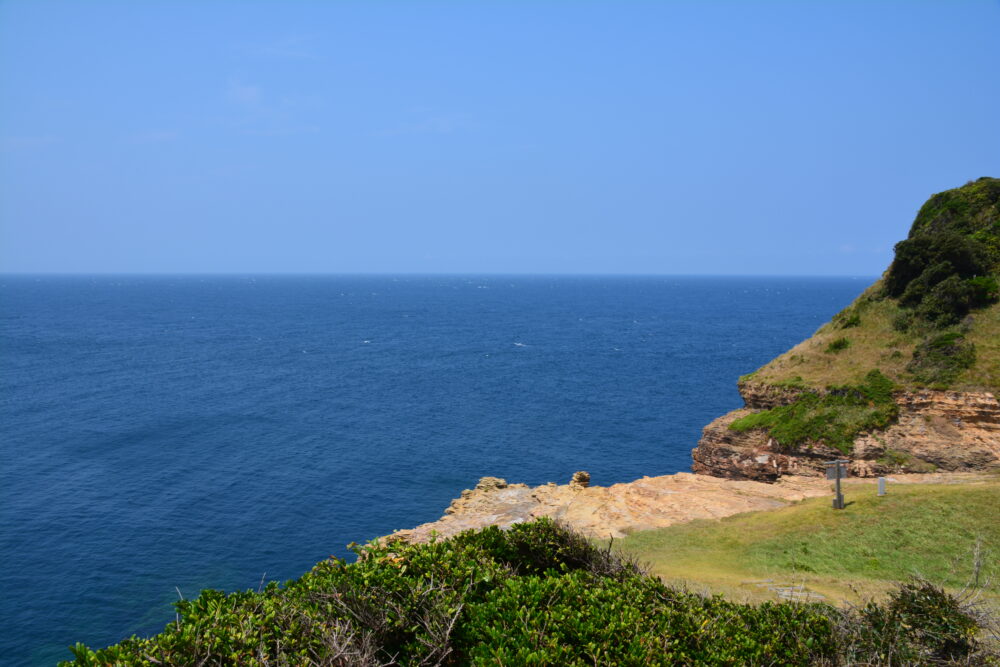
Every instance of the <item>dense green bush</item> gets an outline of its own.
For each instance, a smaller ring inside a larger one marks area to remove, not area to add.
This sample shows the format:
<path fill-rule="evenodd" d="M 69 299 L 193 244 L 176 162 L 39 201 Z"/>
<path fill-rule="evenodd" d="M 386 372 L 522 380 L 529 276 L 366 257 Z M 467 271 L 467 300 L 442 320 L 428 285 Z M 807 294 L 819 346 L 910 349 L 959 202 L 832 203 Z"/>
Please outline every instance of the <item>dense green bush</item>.
<path fill-rule="evenodd" d="M 841 328 L 851 328 L 860 326 L 861 322 L 861 318 L 859 314 L 855 312 L 848 315 L 839 323 Z"/>
<path fill-rule="evenodd" d="M 978 276 L 972 278 L 967 281 L 972 293 L 972 299 L 971 304 L 973 308 L 979 308 L 997 302 L 1000 298 L 1000 283 L 995 276 Z"/>
<path fill-rule="evenodd" d="M 885 285 L 889 296 L 900 297 L 902 305 L 911 306 L 918 303 L 922 294 L 939 282 L 953 275 L 962 278 L 968 278 L 989 273 L 991 268 L 984 244 L 970 237 L 951 231 L 945 231 L 933 235 L 912 237 L 898 243 L 895 249 L 895 258 L 888 272 Z"/>
<path fill-rule="evenodd" d="M 854 438 L 860 432 L 885 428 L 894 421 L 899 410 L 892 397 L 894 383 L 878 370 L 871 370 L 860 384 L 828 388 L 826 393 L 803 392 L 798 399 L 789 404 L 753 413 L 736 420 L 729 425 L 731 429 L 742 432 L 758 428 L 767 429 L 770 436 L 786 451 L 794 451 L 807 444 L 820 442 L 850 454 Z"/>
<path fill-rule="evenodd" d="M 982 177 L 963 186 L 933 195 L 920 209 L 910 231 L 910 237 L 921 235 L 930 235 L 946 230 L 968 235 L 981 241 L 994 243 L 987 243 L 992 261 L 1000 263 L 1000 245 L 995 244 L 996 239 L 1000 236 L 1000 179 L 987 177 Z"/>
<path fill-rule="evenodd" d="M 896 245 L 894 260 L 885 276 L 884 286 L 887 296 L 898 298 L 900 306 L 912 310 L 894 322 L 897 329 L 906 330 L 916 322 L 922 322 L 934 327 L 946 327 L 957 323 L 970 311 L 996 302 L 1000 295 L 995 274 L 1000 270 L 1000 179 L 983 178 L 959 188 L 934 195 L 922 208 L 913 224 L 908 238 Z"/>
<path fill-rule="evenodd" d="M 843 611 L 821 604 L 770 603 L 754 606 L 674 590 L 613 553 L 548 520 L 465 533 L 448 540 L 419 546 L 393 542 L 359 548 L 360 559 L 351 565 L 336 559 L 324 561 L 300 579 L 254 591 L 227 594 L 207 589 L 195 600 L 177 602 L 178 619 L 153 638 L 134 637 L 98 652 L 79 644 L 72 648 L 76 665 L 210 664 L 215 665 L 605 665 L 748 664 L 792 665 L 885 662 L 885 656 L 905 656 L 910 663 L 942 657 L 965 658 L 977 650 L 975 621 L 951 596 L 922 584 L 903 588 L 885 605 L 871 604 L 861 610 Z"/>
<path fill-rule="evenodd" d="M 467 628 L 471 662 L 478 664 L 529 665 L 556 665 L 801 664 L 814 657 L 834 655 L 831 621 L 820 606 L 768 604 L 754 608 L 670 590 L 651 577 L 635 577 L 622 581 L 604 582 L 587 573 L 577 571 L 561 577 L 530 577 L 510 580 L 470 610 L 470 622 Z"/>

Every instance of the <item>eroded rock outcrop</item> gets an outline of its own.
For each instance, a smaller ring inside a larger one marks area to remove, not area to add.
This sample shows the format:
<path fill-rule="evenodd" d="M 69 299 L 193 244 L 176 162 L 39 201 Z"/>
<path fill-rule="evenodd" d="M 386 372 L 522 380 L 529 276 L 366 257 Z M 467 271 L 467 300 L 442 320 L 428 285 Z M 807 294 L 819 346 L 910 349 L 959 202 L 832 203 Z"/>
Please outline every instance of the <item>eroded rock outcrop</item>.
<path fill-rule="evenodd" d="M 465 530 L 492 525 L 507 526 L 545 516 L 559 520 L 588 535 L 601 538 L 620 537 L 633 531 L 661 527 L 698 518 L 717 518 L 748 511 L 776 508 L 805 498 L 829 493 L 829 483 L 813 478 L 784 477 L 779 484 L 729 480 L 686 473 L 656 477 L 646 477 L 627 484 L 616 484 L 609 487 L 590 486 L 588 474 L 585 487 L 578 473 L 568 485 L 558 485 L 551 483 L 535 487 L 485 477 L 474 489 L 464 491 L 450 505 L 442 518 L 437 521 L 394 533 L 392 537 L 417 542 L 426 541 L 433 535 L 446 537 Z"/>
<path fill-rule="evenodd" d="M 677 473 L 603 487 L 548 484 L 532 488 L 524 484 L 510 484 L 499 478 L 484 478 L 474 489 L 463 491 L 439 520 L 407 530 L 397 531 L 387 538 L 418 542 L 446 538 L 465 530 L 495 525 L 504 527 L 542 517 L 553 518 L 593 538 L 622 537 L 632 532 L 663 527 L 692 520 L 720 518 L 743 512 L 776 509 L 806 498 L 830 495 L 831 483 L 817 476 L 784 476 L 776 482 L 741 481 L 688 473 Z M 901 475 L 891 478 L 893 483 L 967 483 L 981 481 L 984 475 L 971 473 Z M 847 495 L 876 492 L 874 480 L 847 480 Z"/>
<path fill-rule="evenodd" d="M 577 471 L 572 477 L 569 485 L 571 489 L 581 490 L 589 487 L 591 478 L 589 473 L 585 471 Z"/>
<path fill-rule="evenodd" d="M 992 393 L 923 390 L 897 393 L 894 398 L 899 408 L 899 416 L 895 424 L 884 431 L 858 434 L 849 458 L 851 474 L 862 476 L 875 476 L 902 472 L 967 471 L 1000 468 L 1000 403 Z M 697 473 L 736 479 L 774 481 L 785 475 L 823 475 L 825 461 L 845 455 L 820 443 L 807 444 L 793 453 L 785 451 L 762 429 L 740 432 L 730 429 L 730 424 L 753 411 L 767 409 L 794 401 L 799 392 L 776 387 L 768 389 L 760 383 L 740 383 L 740 389 L 747 407 L 718 418 L 705 427 L 699 444 L 693 451 L 693 470 Z"/>

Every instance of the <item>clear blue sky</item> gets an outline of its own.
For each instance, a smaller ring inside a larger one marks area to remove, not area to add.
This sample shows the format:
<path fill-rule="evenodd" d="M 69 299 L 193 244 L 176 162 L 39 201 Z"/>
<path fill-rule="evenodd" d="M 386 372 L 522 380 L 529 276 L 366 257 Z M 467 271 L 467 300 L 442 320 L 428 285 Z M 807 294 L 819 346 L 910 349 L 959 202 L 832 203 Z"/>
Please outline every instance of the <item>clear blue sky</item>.
<path fill-rule="evenodd" d="M 1000 1 L 919 2 L 609 2 L 138 2 L 6 0 L 0 11 L 0 272 L 463 272 L 873 275 L 882 271 L 926 196 L 984 175 L 1000 176 Z"/>

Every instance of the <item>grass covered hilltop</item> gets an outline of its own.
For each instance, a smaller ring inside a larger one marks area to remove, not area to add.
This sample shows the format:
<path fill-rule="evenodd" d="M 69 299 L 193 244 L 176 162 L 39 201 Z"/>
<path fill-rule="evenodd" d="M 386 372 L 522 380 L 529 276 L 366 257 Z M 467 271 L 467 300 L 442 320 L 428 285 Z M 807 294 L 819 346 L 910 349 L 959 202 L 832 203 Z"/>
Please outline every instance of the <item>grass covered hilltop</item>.
<path fill-rule="evenodd" d="M 740 380 L 741 391 L 751 412 L 726 421 L 726 429 L 749 437 L 732 439 L 711 424 L 694 456 L 698 472 L 757 478 L 767 473 L 726 463 L 734 451 L 764 450 L 795 455 L 818 449 L 821 456 L 857 454 L 874 462 L 866 468 L 868 474 L 892 473 L 896 463 L 913 471 L 975 469 L 1000 464 L 1000 430 L 995 428 L 1000 410 L 995 397 L 1000 391 L 1000 179 L 985 177 L 931 197 L 918 212 L 907 238 L 896 245 L 895 258 L 883 276 L 810 338 Z M 857 452 L 859 436 L 873 435 L 866 452 Z M 945 455 L 947 446 L 972 452 L 964 458 Z M 887 438 L 878 435 L 902 421 L 908 422 Z M 922 422 L 935 425 L 930 434 Z M 929 392 L 951 392 L 951 397 Z M 986 425 L 978 431 L 961 431 Z"/>
<path fill-rule="evenodd" d="M 774 385 L 816 388 L 864 384 L 869 373 L 876 370 L 901 389 L 929 388 L 995 392 L 1000 389 L 1000 216 L 1000 179 L 984 177 L 958 188 L 934 195 L 921 208 L 906 239 L 896 245 L 895 258 L 883 277 L 811 337 L 752 374 L 752 379 Z"/>

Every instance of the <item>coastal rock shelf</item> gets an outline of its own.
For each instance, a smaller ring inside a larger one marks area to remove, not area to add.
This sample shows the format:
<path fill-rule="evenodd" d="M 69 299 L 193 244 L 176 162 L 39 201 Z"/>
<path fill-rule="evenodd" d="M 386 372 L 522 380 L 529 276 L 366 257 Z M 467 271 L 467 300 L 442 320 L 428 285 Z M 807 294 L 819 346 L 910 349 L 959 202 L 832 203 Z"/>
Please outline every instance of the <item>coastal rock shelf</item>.
<path fill-rule="evenodd" d="M 733 480 L 689 473 L 644 478 L 607 487 L 551 484 L 533 487 L 523 484 L 509 484 L 501 478 L 484 477 L 474 489 L 463 491 L 460 497 L 454 500 L 439 520 L 393 533 L 389 538 L 418 543 L 449 537 L 465 530 L 482 528 L 490 525 L 507 526 L 541 517 L 553 518 L 588 536 L 599 539 L 619 538 L 636 531 L 659 528 L 697 519 L 716 519 L 744 512 L 776 509 L 807 498 L 830 495 L 832 483 L 816 477 L 784 476 L 775 483 Z M 981 474 L 914 474 L 891 478 L 893 483 L 967 483 L 983 479 Z M 874 481 L 852 480 L 848 487 L 868 486 L 863 492 L 874 492 Z"/>

